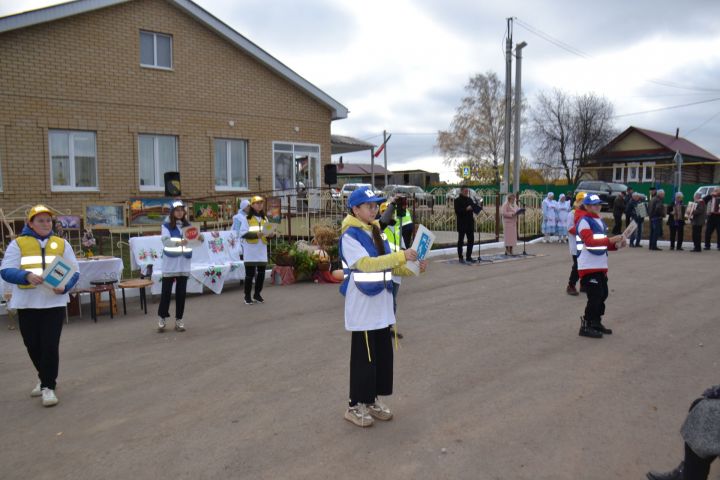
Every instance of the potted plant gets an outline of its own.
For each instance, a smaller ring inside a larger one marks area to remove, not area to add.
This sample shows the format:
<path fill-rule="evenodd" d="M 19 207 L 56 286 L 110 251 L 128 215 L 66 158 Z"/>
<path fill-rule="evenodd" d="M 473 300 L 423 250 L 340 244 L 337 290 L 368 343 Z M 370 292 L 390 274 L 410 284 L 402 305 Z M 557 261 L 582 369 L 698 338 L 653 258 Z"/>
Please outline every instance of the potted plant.
<path fill-rule="evenodd" d="M 272 247 L 271 255 L 271 259 L 275 265 L 280 266 L 295 266 L 295 260 L 292 254 L 293 249 L 291 245 L 286 242 L 281 241 Z"/>
<path fill-rule="evenodd" d="M 311 278 L 317 267 L 317 265 L 312 253 L 304 250 L 297 249 L 293 249 L 291 254 L 294 260 L 294 267 L 295 277 L 298 281 Z"/>

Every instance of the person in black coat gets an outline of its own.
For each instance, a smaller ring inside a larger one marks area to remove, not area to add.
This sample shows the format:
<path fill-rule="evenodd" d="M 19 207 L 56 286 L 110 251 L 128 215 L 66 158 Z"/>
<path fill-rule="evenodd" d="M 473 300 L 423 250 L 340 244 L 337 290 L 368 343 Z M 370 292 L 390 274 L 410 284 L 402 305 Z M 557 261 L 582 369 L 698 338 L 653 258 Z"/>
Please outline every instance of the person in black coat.
<path fill-rule="evenodd" d="M 720 251 L 720 187 L 714 189 L 713 193 L 707 196 L 703 199 L 706 206 L 707 223 L 705 235 L 705 251 L 710 249 L 713 231 L 717 231 L 717 247 Z"/>
<path fill-rule="evenodd" d="M 677 250 L 683 250 L 682 246 L 683 240 L 685 222 L 686 206 L 683 202 L 683 195 L 681 192 L 677 192 L 675 196 L 675 201 L 668 206 L 667 210 L 668 218 L 667 222 L 670 232 L 670 250 L 675 250 L 676 243 L 677 241 Z"/>
<path fill-rule="evenodd" d="M 614 199 L 613 204 L 613 208 L 614 226 L 612 232 L 615 235 L 620 234 L 622 230 L 622 217 L 626 207 L 625 202 L 625 192 L 620 192 L 618 196 Z"/>
<path fill-rule="evenodd" d="M 475 201 L 469 195 L 469 187 L 462 187 L 459 195 L 454 201 L 454 209 L 457 219 L 457 227 L 458 235 L 457 250 L 460 263 L 475 263 L 478 261 L 472 258 L 472 252 L 474 244 L 474 233 L 475 227 L 474 216 L 474 212 L 478 207 Z M 467 237 L 467 247 L 465 259 L 464 260 L 462 250 L 465 237 Z"/>

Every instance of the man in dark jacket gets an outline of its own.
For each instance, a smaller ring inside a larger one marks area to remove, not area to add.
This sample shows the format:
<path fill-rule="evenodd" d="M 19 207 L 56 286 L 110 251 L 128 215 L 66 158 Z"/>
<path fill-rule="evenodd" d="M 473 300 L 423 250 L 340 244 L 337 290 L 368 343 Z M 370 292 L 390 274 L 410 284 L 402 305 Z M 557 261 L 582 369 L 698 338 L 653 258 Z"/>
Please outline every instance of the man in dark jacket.
<path fill-rule="evenodd" d="M 644 216 L 641 217 L 638 206 L 642 203 L 640 195 L 638 192 L 632 192 L 632 198 L 628 199 L 625 211 L 628 226 L 631 221 L 635 221 L 637 225 L 636 231 L 631 235 L 629 246 L 635 248 L 641 247 L 640 242 L 642 235 L 642 229 L 644 221 Z"/>
<path fill-rule="evenodd" d="M 613 205 L 613 209 L 614 225 L 612 233 L 615 235 L 620 234 L 622 230 L 622 216 L 625 210 L 625 192 L 620 192 L 618 196 L 614 200 Z"/>
<path fill-rule="evenodd" d="M 649 250 L 659 251 L 661 249 L 657 247 L 657 241 L 662 235 L 662 222 L 666 214 L 665 211 L 665 207 L 663 203 L 665 194 L 664 190 L 658 189 L 656 194 L 652 199 L 649 206 L 650 227 Z"/>
<path fill-rule="evenodd" d="M 706 206 L 707 224 L 705 235 L 705 250 L 709 250 L 711 245 L 711 240 L 713 231 L 717 231 L 717 247 L 720 251 L 720 188 L 715 188 L 712 194 L 705 197 L 704 202 Z"/>
<path fill-rule="evenodd" d="M 459 195 L 454 201 L 454 209 L 457 219 L 458 240 L 457 245 L 458 256 L 460 263 L 476 263 L 477 261 L 471 257 L 474 244 L 474 233 L 475 227 L 473 207 L 476 204 L 469 195 L 469 189 L 466 187 L 462 187 Z M 465 259 L 463 259 L 462 248 L 463 250 L 463 242 L 465 237 L 467 237 L 467 247 Z"/>

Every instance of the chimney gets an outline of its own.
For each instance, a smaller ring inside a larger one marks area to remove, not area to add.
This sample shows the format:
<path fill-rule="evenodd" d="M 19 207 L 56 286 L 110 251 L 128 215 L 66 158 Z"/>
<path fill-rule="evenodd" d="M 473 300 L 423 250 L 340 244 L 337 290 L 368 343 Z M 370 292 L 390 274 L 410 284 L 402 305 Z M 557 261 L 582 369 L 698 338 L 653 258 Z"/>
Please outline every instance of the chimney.
<path fill-rule="evenodd" d="M 343 158 L 341 155 L 339 159 L 339 164 L 338 168 L 341 169 L 343 169 L 344 165 L 343 164 Z"/>
<path fill-rule="evenodd" d="M 675 139 L 677 140 L 679 136 L 679 128 L 676 128 L 676 132 Z"/>

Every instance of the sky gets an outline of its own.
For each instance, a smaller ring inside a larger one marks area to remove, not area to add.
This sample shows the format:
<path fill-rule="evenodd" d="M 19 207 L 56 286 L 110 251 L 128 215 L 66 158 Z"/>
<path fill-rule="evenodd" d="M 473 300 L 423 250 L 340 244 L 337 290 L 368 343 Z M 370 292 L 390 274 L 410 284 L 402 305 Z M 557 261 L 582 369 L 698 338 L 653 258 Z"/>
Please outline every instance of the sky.
<path fill-rule="evenodd" d="M 513 43 L 528 42 L 523 52 L 522 92 L 531 108 L 539 92 L 558 88 L 570 94 L 595 93 L 615 104 L 615 126 L 620 132 L 631 125 L 673 134 L 678 127 L 681 135 L 720 157 L 720 33 L 720 3 L 716 0 L 633 0 L 606 0 L 600 3 L 583 0 L 522 1 L 456 0 L 233 0 L 193 0 L 348 108 L 349 118 L 333 122 L 332 132 L 381 144 L 383 129 L 393 135 L 387 147 L 389 169 L 420 169 L 439 172 L 442 180 L 458 180 L 452 167 L 446 166 L 435 146 L 438 131 L 448 128 L 470 77 L 478 73 L 494 72 L 505 80 L 504 43 L 507 17 L 514 17 Z M 63 2 L 43 0 L 0 0 L 0 17 Z M 522 156 L 533 158 L 532 140 L 522 133 Z M 369 152 L 344 156 L 344 162 L 369 162 Z M 667 109 L 692 103 L 696 105 Z"/>

